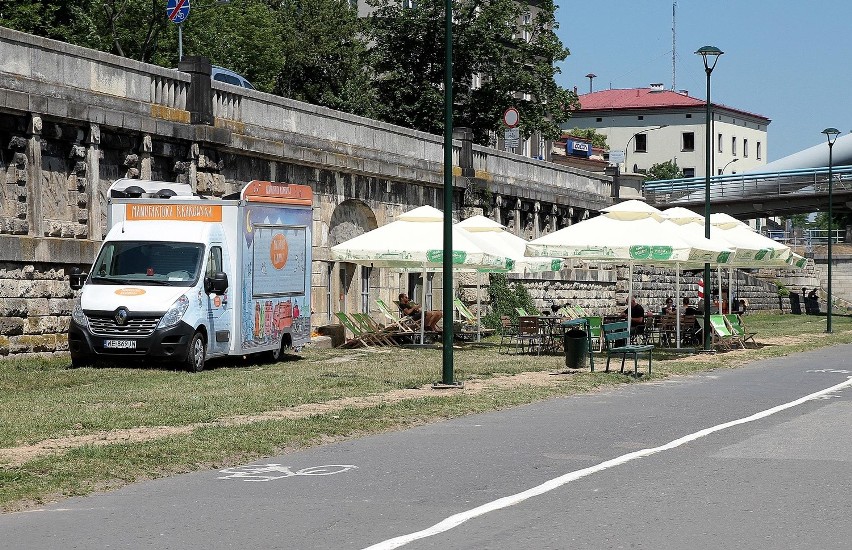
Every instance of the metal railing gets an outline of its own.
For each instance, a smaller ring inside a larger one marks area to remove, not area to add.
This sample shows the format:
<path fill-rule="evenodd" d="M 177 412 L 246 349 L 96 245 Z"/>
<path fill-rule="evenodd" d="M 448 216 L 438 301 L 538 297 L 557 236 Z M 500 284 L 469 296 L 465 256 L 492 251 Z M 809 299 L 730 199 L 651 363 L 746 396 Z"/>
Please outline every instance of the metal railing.
<path fill-rule="evenodd" d="M 823 167 L 762 173 L 719 175 L 710 177 L 710 201 L 751 197 L 755 199 L 793 194 L 802 195 L 810 195 L 828 192 L 828 167 Z M 644 196 L 650 204 L 665 204 L 676 202 L 704 202 L 705 177 L 647 181 L 643 186 Z M 832 168 L 834 184 L 833 190 L 852 190 L 852 166 L 837 166 Z"/>
<path fill-rule="evenodd" d="M 829 231 L 824 229 L 806 229 L 797 231 L 771 230 L 765 231 L 768 237 L 781 243 L 793 246 L 806 246 L 827 245 L 829 238 Z M 831 232 L 831 243 L 840 243 L 845 242 L 846 229 L 833 229 Z"/>

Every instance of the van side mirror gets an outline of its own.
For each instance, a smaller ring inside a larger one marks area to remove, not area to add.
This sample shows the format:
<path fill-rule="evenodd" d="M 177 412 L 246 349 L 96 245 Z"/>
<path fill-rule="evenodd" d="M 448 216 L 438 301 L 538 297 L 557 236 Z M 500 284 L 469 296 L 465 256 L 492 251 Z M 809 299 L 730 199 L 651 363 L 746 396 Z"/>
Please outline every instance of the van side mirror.
<path fill-rule="evenodd" d="M 205 277 L 204 283 L 205 293 L 224 294 L 227 290 L 229 285 L 226 273 L 222 272 L 215 272 L 211 277 Z"/>
<path fill-rule="evenodd" d="M 77 267 L 73 267 L 70 272 L 69 276 L 69 280 L 70 288 L 74 290 L 78 290 L 82 288 L 87 278 L 87 273 L 81 271 L 81 269 Z"/>

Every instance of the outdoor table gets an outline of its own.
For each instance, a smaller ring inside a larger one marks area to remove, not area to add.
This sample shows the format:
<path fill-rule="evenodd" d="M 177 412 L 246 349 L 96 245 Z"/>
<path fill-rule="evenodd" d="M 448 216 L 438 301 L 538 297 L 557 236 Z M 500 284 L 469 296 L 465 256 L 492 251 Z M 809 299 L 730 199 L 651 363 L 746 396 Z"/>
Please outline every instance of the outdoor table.
<path fill-rule="evenodd" d="M 590 371 L 594 373 L 594 364 L 592 344 L 591 329 L 589 321 L 587 318 L 577 318 L 579 319 L 567 320 L 563 320 L 560 324 L 563 336 L 566 331 L 572 328 L 580 328 L 585 331 L 587 338 L 587 350 L 589 358 Z"/>
<path fill-rule="evenodd" d="M 558 330 L 560 324 L 564 319 L 563 317 L 555 315 L 540 315 L 538 317 L 542 333 L 544 346 L 546 351 L 558 351 L 558 349 L 561 344 L 561 340 L 556 338 L 557 332 L 560 336 L 564 333 Z"/>

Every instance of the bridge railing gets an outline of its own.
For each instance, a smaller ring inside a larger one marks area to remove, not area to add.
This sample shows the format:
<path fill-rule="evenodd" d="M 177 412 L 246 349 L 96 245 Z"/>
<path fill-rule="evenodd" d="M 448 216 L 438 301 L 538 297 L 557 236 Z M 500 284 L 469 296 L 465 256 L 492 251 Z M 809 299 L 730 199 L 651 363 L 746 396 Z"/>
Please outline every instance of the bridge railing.
<path fill-rule="evenodd" d="M 806 194 L 826 193 L 828 189 L 828 167 L 771 172 L 712 176 L 710 180 L 710 201 L 753 196 L 760 197 L 769 195 Z M 647 181 L 643 186 L 643 191 L 647 201 L 656 204 L 663 204 L 677 201 L 684 202 L 702 202 L 705 198 L 705 177 Z M 838 166 L 832 168 L 832 176 L 835 190 L 844 189 L 852 189 L 852 166 Z"/>
<path fill-rule="evenodd" d="M 798 231 L 770 230 L 766 232 L 768 237 L 781 243 L 793 246 L 810 246 L 827 245 L 830 236 L 832 243 L 840 243 L 845 242 L 846 229 L 833 229 L 830 233 L 825 229 L 806 229 Z"/>

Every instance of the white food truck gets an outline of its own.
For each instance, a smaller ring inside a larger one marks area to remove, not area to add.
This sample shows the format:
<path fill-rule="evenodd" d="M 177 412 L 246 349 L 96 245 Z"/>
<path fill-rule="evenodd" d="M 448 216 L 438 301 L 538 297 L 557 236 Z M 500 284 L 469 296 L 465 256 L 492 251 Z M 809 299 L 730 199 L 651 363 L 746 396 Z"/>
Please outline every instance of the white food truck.
<path fill-rule="evenodd" d="M 109 188 L 108 224 L 110 228 L 89 274 L 73 269 L 69 281 L 74 290 L 82 289 L 74 305 L 68 335 L 73 366 L 84 366 L 96 359 L 152 358 L 183 362 L 188 370 L 201 372 L 207 359 L 229 355 L 243 355 L 264 352 L 276 360 L 286 348 L 300 349 L 310 338 L 310 306 L 312 191 L 309 186 L 252 180 L 239 192 L 221 199 L 198 196 L 185 184 L 121 178 Z"/>

